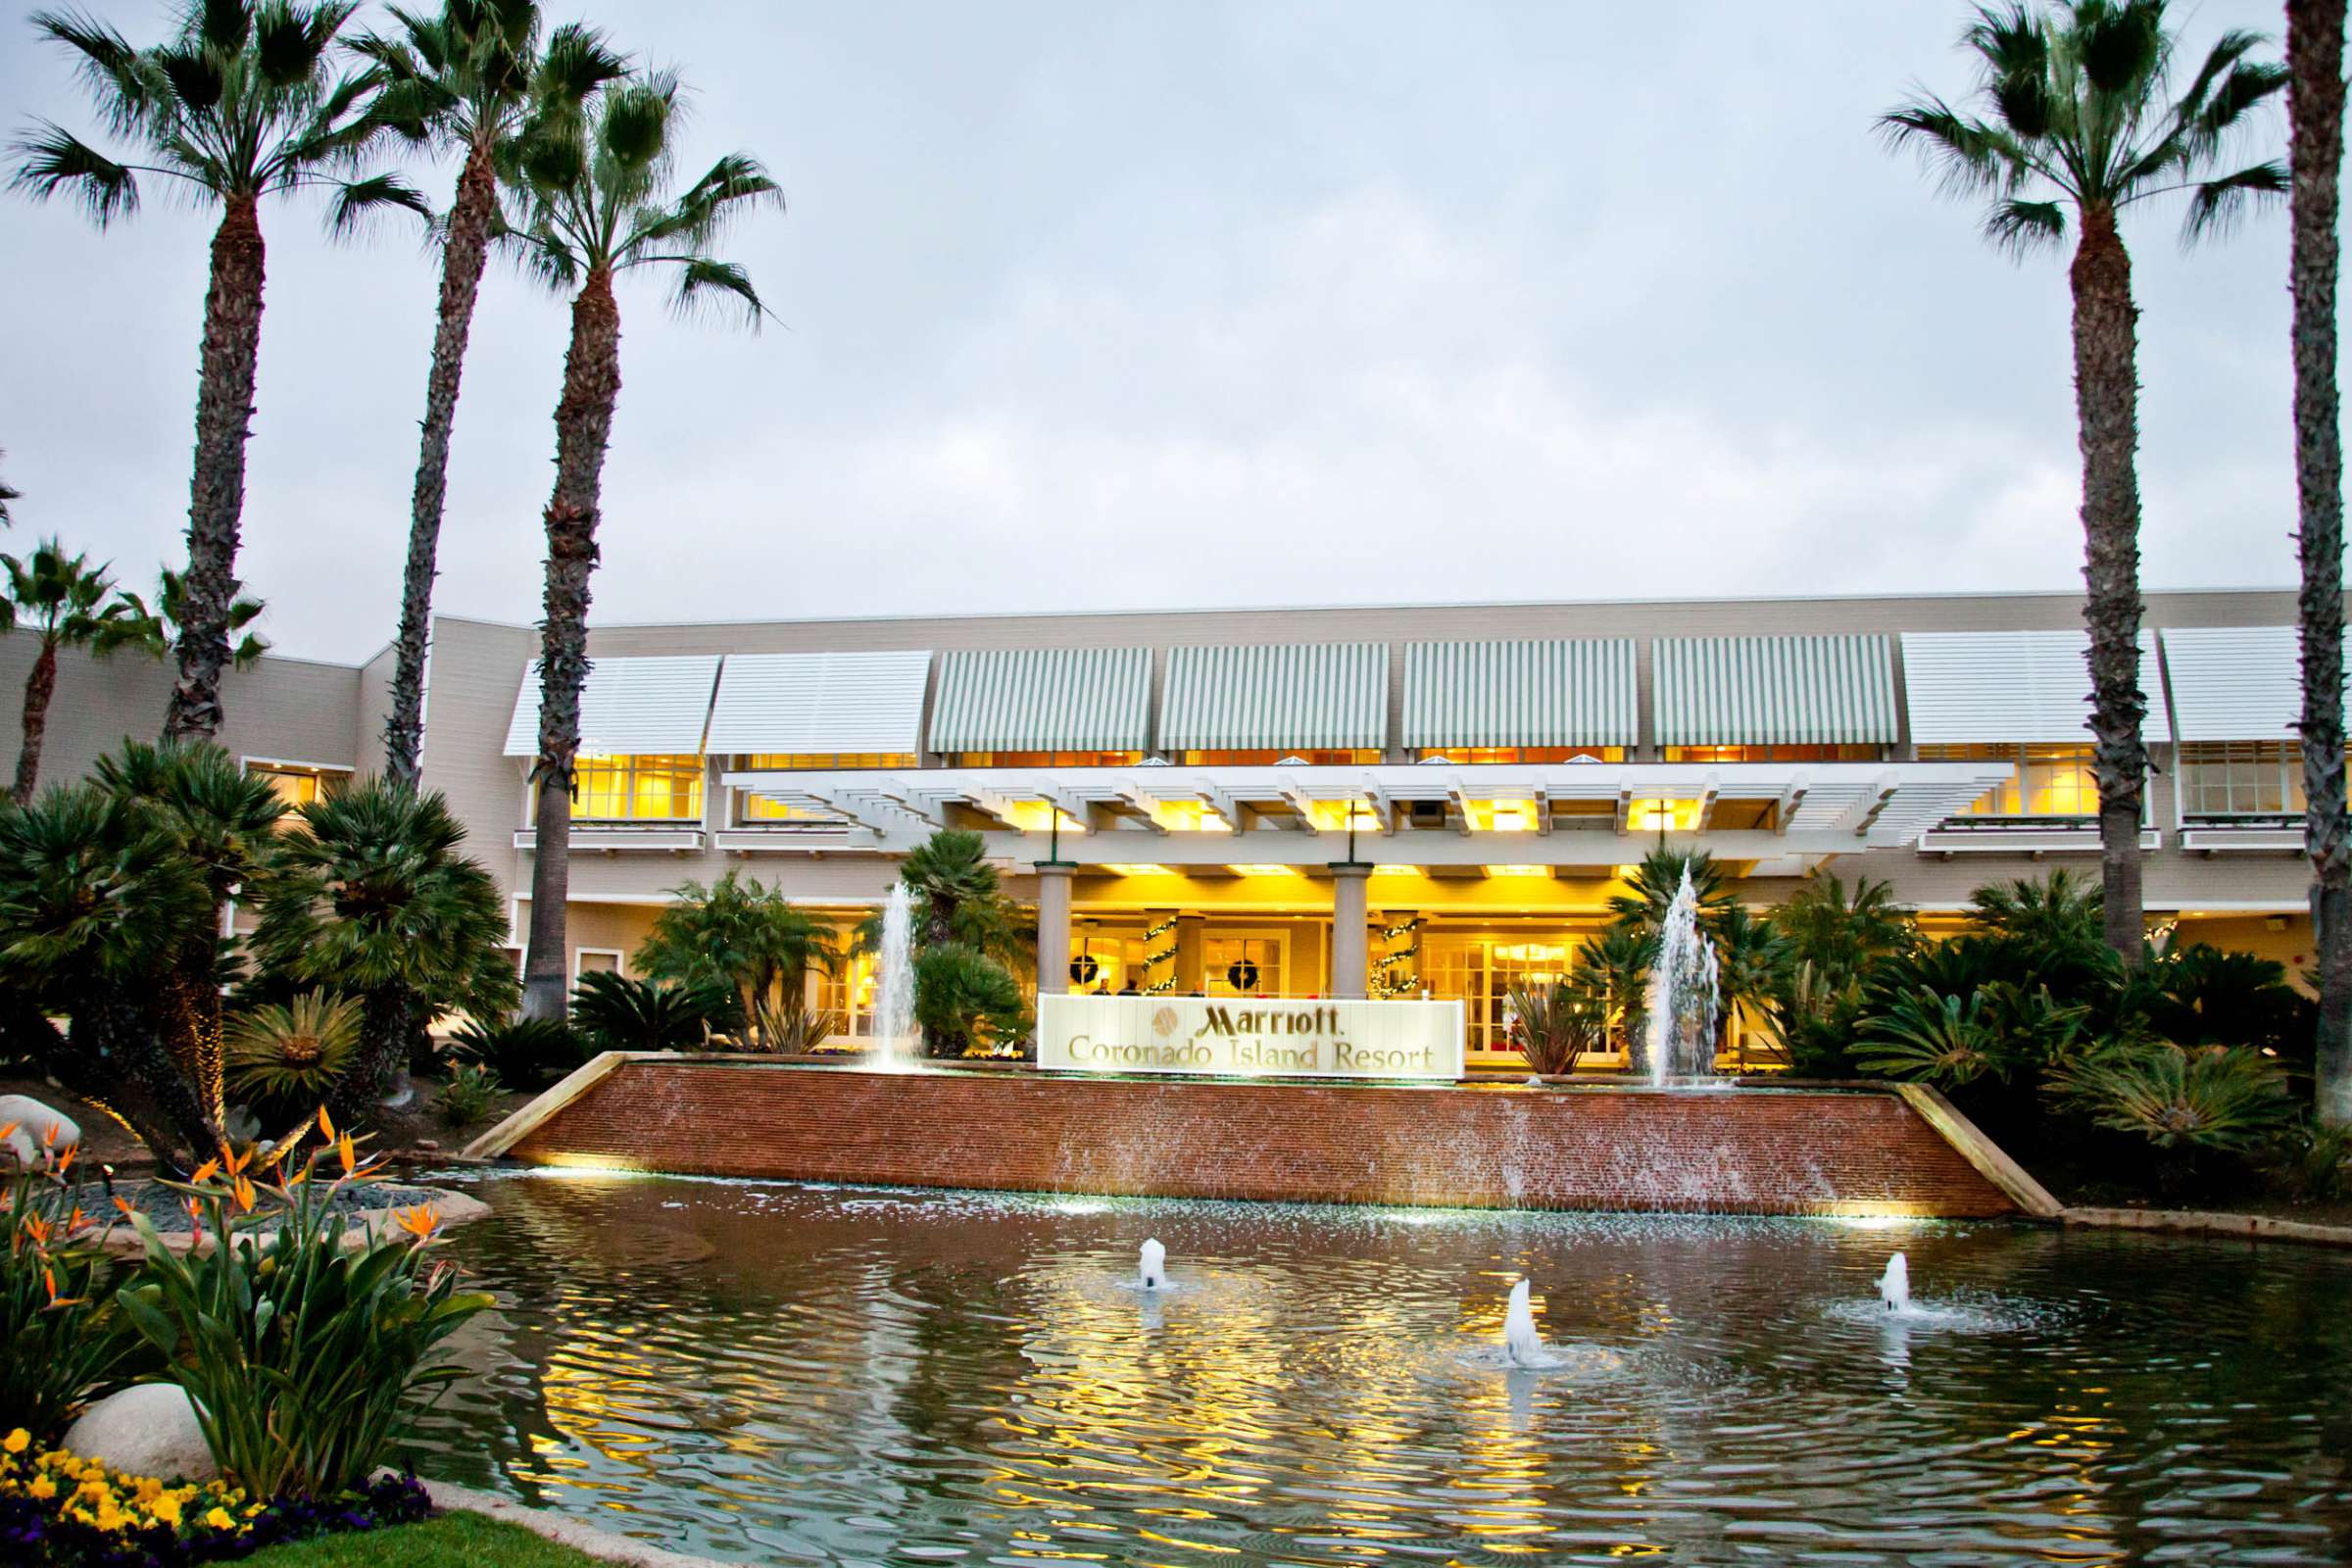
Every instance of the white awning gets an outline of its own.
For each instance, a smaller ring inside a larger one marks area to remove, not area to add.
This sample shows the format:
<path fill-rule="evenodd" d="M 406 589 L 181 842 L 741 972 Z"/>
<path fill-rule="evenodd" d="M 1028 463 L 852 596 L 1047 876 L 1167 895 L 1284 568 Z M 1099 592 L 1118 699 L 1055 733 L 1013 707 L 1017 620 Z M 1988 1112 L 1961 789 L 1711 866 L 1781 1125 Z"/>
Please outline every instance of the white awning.
<path fill-rule="evenodd" d="M 662 755 L 700 755 L 721 660 L 714 656 L 602 658 L 592 660 L 581 693 L 579 751 L 590 756 Z M 517 695 L 504 750 L 507 757 L 536 757 L 541 694 L 539 661 L 528 665 Z"/>
<path fill-rule="evenodd" d="M 727 656 L 710 727 L 708 749 L 713 755 L 788 754 L 820 756 L 873 754 L 914 755 L 918 753 L 923 703 L 932 655 L 928 649 L 892 651 L 746 655 Z"/>
<path fill-rule="evenodd" d="M 2086 630 L 2059 630 L 1902 633 L 1901 643 L 1911 738 L 1916 745 L 1987 744 L 2087 744 L 2090 689 Z M 2141 631 L 2141 687 L 2147 698 L 2142 739 L 2151 743 L 2169 742 L 2171 735 L 2153 632 Z"/>
<path fill-rule="evenodd" d="M 2182 741 L 2296 741 L 2302 705 L 2299 635 L 2295 626 L 2165 629 L 2161 636 L 2180 737 Z"/>

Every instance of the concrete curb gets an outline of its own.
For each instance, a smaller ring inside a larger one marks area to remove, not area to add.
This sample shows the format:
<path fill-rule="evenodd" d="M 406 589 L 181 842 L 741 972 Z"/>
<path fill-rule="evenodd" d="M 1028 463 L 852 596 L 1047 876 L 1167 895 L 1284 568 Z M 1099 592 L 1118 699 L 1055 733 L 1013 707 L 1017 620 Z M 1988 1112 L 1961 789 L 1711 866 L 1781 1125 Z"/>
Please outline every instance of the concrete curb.
<path fill-rule="evenodd" d="M 506 1498 L 444 1483 L 427 1481 L 421 1483 L 434 1505 L 440 1509 L 472 1513 L 519 1527 L 551 1543 L 577 1551 L 596 1560 L 635 1568 L 741 1568 L 712 1559 L 679 1553 L 599 1530 L 579 1521 Z"/>
<path fill-rule="evenodd" d="M 2068 1207 L 2057 1216 L 2066 1226 L 2083 1228 L 2112 1228 L 2218 1238 L 2293 1242 L 2352 1249 L 2352 1227 L 2318 1224 L 2260 1215 L 2179 1210 L 2086 1207 Z"/>

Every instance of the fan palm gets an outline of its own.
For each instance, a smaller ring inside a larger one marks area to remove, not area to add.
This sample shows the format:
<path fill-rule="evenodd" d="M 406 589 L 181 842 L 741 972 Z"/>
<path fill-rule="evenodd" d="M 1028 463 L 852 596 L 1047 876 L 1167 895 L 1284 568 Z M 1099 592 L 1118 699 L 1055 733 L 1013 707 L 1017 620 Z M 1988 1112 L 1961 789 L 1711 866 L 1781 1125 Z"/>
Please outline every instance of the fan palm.
<path fill-rule="evenodd" d="M 332 187 L 332 224 L 341 231 L 386 206 L 425 211 L 416 196 L 392 177 L 343 178 L 375 127 L 361 113 L 368 89 L 360 76 L 333 77 L 327 65 L 330 46 L 357 7 L 349 0 L 193 0 L 170 42 L 137 50 L 108 25 L 77 12 L 43 12 L 32 18 L 37 34 L 74 52 L 102 120 L 139 150 L 120 161 L 52 122 L 42 122 L 20 141 L 14 184 L 38 198 L 71 191 L 101 227 L 136 210 L 142 176 L 172 181 L 179 192 L 222 214 L 212 243 L 191 482 L 187 610 L 177 649 L 178 672 L 165 730 L 172 737 L 210 737 L 221 724 L 220 674 L 230 656 L 226 614 L 236 597 L 246 443 L 253 411 L 266 270 L 260 206 L 265 199 L 315 187 Z"/>
<path fill-rule="evenodd" d="M 13 522 L 8 504 L 22 498 L 22 493 L 0 481 L 0 527 L 9 525 Z"/>
<path fill-rule="evenodd" d="M 758 163 L 741 153 L 724 157 L 678 194 L 671 194 L 683 118 L 675 76 L 652 73 L 600 87 L 583 113 L 540 116 L 503 150 L 502 162 L 524 192 L 524 211 L 514 235 L 528 266 L 551 287 L 575 291 L 564 387 L 557 411 L 556 477 L 544 517 L 548 543 L 540 677 L 542 689 L 538 749 L 532 775 L 538 790 L 524 1005 L 531 1016 L 557 1017 L 564 1006 L 570 796 L 579 742 L 579 698 L 586 671 L 586 624 L 597 541 L 603 462 L 619 389 L 619 311 L 613 284 L 620 273 L 654 268 L 675 269 L 674 307 L 682 313 L 730 300 L 755 328 L 765 312 L 746 270 L 711 254 L 726 225 L 748 209 L 781 201 L 777 187 Z"/>
<path fill-rule="evenodd" d="M 1623 927 L 1607 930 L 1579 949 L 1574 965 L 1574 980 L 1580 990 L 1598 1000 L 1604 1016 L 1614 1021 L 1618 1048 L 1630 1051 L 1632 1041 L 1643 1032 L 1649 953 L 1646 937 Z"/>
<path fill-rule="evenodd" d="M 356 1123 L 406 1059 L 412 1032 L 440 1012 L 462 1008 L 478 1016 L 500 1016 L 513 1003 L 514 974 L 502 949 L 509 931 L 497 885 L 484 869 L 461 853 L 466 831 L 440 796 L 375 780 L 301 808 L 301 831 L 281 835 L 277 869 L 262 899 L 252 948 L 271 972 L 303 985 L 331 988 L 357 1000 L 363 1018 L 360 1047 L 325 1101 L 337 1122 Z"/>
<path fill-rule="evenodd" d="M 151 635 L 149 619 L 134 601 L 117 593 L 107 564 L 92 565 L 84 555 L 68 556 L 59 542 L 52 540 L 39 544 L 26 561 L 0 555 L 7 578 L 7 595 L 0 599 L 0 629 L 28 628 L 40 645 L 26 681 L 22 712 L 22 737 L 12 798 L 21 806 L 31 799 L 39 769 L 49 707 L 54 693 L 59 650 L 66 647 L 84 648 L 101 657 L 124 646 L 139 644 Z"/>
<path fill-rule="evenodd" d="M 1733 902 L 1720 867 L 1706 852 L 1652 848 L 1625 879 L 1626 892 L 1609 896 L 1608 906 L 1618 926 L 1653 934 L 1662 926 L 1685 874 L 1690 876 L 1697 903 L 1700 928 L 1711 931 Z"/>
<path fill-rule="evenodd" d="M 2307 802 L 2307 849 L 2315 875 L 2315 976 L 2320 1002 L 2315 1057 L 2317 1114 L 2328 1127 L 2352 1126 L 2352 809 L 2348 809 L 2345 781 L 2342 450 L 2336 374 L 2339 178 L 2343 148 L 2345 0 L 2287 0 L 2286 56 L 2289 76 L 2292 337 L 2296 468 L 2299 497 L 2300 613 L 2303 708 L 2299 726 Z"/>
<path fill-rule="evenodd" d="M 691 881 L 674 889 L 633 960 L 640 971 L 655 978 L 722 984 L 738 996 L 760 1049 L 767 1049 L 803 1010 L 804 980 L 811 972 L 832 972 L 840 960 L 832 924 L 791 904 L 780 891 L 746 878 L 732 869 L 708 888 Z"/>
<path fill-rule="evenodd" d="M 409 138 L 460 154 L 461 165 L 452 203 L 441 224 L 442 270 L 437 324 L 426 386 L 386 740 L 386 773 L 396 782 L 417 783 L 429 617 L 451 439 L 471 321 L 498 214 L 497 148 L 520 131 L 528 116 L 577 113 L 587 96 L 627 68 L 594 30 L 573 24 L 557 28 L 540 51 L 540 10 L 533 0 L 445 0 L 438 13 L 391 12 L 400 25 L 388 34 L 363 34 L 351 47 L 372 63 L 381 85 L 369 114 Z"/>
<path fill-rule="evenodd" d="M 2079 233 L 2070 274 L 2082 499 L 2095 769 L 2099 792 L 2106 942 L 2126 963 L 2137 963 L 2142 943 L 2139 840 L 2146 760 L 2140 728 L 2146 703 L 2139 679 L 2136 309 L 2121 220 L 2131 207 L 2171 194 L 2186 198 L 2185 243 L 2216 233 L 2251 202 L 2285 190 L 2287 173 L 2277 162 L 2259 162 L 2219 173 L 2234 132 L 2285 82 L 2280 68 L 2249 58 L 2263 39 L 2235 29 L 2221 36 L 2177 97 L 2168 84 L 2180 40 L 2168 27 L 2166 0 L 2055 0 L 2047 6 L 2017 3 L 1979 10 L 1961 41 L 1976 62 L 1984 115 L 1969 115 L 1930 94 L 1884 115 L 1879 122 L 1892 145 L 1918 147 L 1951 192 L 1987 199 L 1984 235 L 2017 256 L 2060 244 L 2072 222 Z"/>
<path fill-rule="evenodd" d="M 728 986 L 710 980 L 664 982 L 629 977 L 609 970 L 583 973 L 572 995 L 571 1024 L 598 1051 L 671 1051 L 704 1049 L 712 1034 L 741 1026 L 741 1003 Z"/>
<path fill-rule="evenodd" d="M 140 595 L 126 591 L 122 595 L 141 626 L 139 644 L 157 659 L 170 657 L 185 632 L 188 604 L 185 574 L 167 567 L 160 569 L 157 598 L 152 611 Z M 223 636 L 233 639 L 229 660 L 234 668 L 244 669 L 257 662 L 270 648 L 269 641 L 248 629 L 267 610 L 264 601 L 242 594 L 232 597 L 223 619 Z"/>
<path fill-rule="evenodd" d="M 1895 903 L 1889 884 L 1859 877 L 1850 892 L 1840 878 L 1824 867 L 1771 913 L 1772 926 L 1788 946 L 1791 962 L 1812 964 L 1819 984 L 1838 989 L 1865 975 L 1877 962 L 1908 953 L 1920 940 L 1912 912 Z"/>

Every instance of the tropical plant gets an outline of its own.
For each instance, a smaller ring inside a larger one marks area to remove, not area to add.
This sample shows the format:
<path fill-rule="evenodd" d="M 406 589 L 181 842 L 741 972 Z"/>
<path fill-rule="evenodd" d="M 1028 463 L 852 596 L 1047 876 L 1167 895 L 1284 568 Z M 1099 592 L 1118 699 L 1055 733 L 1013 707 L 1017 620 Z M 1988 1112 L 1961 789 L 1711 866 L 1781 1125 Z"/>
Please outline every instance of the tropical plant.
<path fill-rule="evenodd" d="M 1706 852 L 1655 847 L 1624 878 L 1625 892 L 1610 895 L 1606 904 L 1618 928 L 1654 935 L 1662 926 L 1686 873 L 1690 876 L 1697 903 L 1699 928 L 1712 935 L 1724 911 L 1734 905 L 1733 895 L 1725 885 L 1722 869 Z"/>
<path fill-rule="evenodd" d="M 2246 1046 L 2300 1059 L 2310 1041 L 2308 1002 L 2286 979 L 2283 965 L 2256 955 L 2177 941 L 2153 951 L 2127 982 L 2127 995 L 2117 1009 L 2142 1018 L 2147 1033 L 2179 1044 Z"/>
<path fill-rule="evenodd" d="M 2061 1102 L 2087 1114 L 2100 1127 L 2141 1135 L 2161 1149 L 2194 1148 L 2245 1152 L 2272 1137 L 2294 1113 L 2281 1069 L 2255 1050 L 2221 1047 L 2186 1048 L 2167 1042 L 2120 1044 L 2089 1054 L 2052 1076 L 2051 1089 Z"/>
<path fill-rule="evenodd" d="M 573 1026 L 595 1051 L 671 1051 L 705 1049 L 712 1035 L 741 1026 L 741 1004 L 727 987 L 709 981 L 662 982 L 604 971 L 581 974 L 573 993 L 570 1016 Z"/>
<path fill-rule="evenodd" d="M 139 595 L 124 590 L 122 596 L 128 606 L 139 628 L 138 644 L 153 657 L 168 660 L 178 646 L 185 630 L 188 602 L 185 574 L 166 567 L 160 569 L 156 602 L 152 610 Z M 223 617 L 223 636 L 233 639 L 228 662 L 239 670 L 255 664 L 270 647 L 269 641 L 249 629 L 268 608 L 262 600 L 241 594 L 232 597 Z"/>
<path fill-rule="evenodd" d="M 399 25 L 388 33 L 364 33 L 350 47 L 372 63 L 379 87 L 368 113 L 412 141 L 459 154 L 461 166 L 451 205 L 438 226 L 442 262 L 437 322 L 425 392 L 386 739 L 386 769 L 392 781 L 417 785 L 430 606 L 446 487 L 448 457 L 469 333 L 488 252 L 500 220 L 496 152 L 534 117 L 576 115 L 590 93 L 623 74 L 627 64 L 587 27 L 572 24 L 556 28 L 540 51 L 540 8 L 530 0 L 444 0 L 438 13 L 392 12 Z"/>
<path fill-rule="evenodd" d="M 225 1035 L 226 1078 L 230 1089 L 279 1106 L 297 1102 L 305 1113 L 320 1104 L 348 1067 L 361 1039 L 363 1016 L 358 1003 L 320 989 L 297 995 L 288 1003 L 260 1005 L 230 1014 Z"/>
<path fill-rule="evenodd" d="M 517 1018 L 504 1021 L 468 1021 L 451 1034 L 451 1053 L 458 1060 L 486 1066 L 508 1090 L 536 1091 L 575 1070 L 589 1058 L 584 1043 L 566 1020 Z"/>
<path fill-rule="evenodd" d="M 0 526 L 8 526 L 14 522 L 8 504 L 22 498 L 22 493 L 4 482 L 0 482 Z M 4 457 L 5 453 L 0 453 L 0 457 Z"/>
<path fill-rule="evenodd" d="M 919 949 L 914 959 L 915 1020 L 921 1030 L 926 1054 L 939 1057 L 957 1057 L 977 1054 L 1003 1054 L 1028 1036 L 1030 1020 L 1020 985 L 997 960 L 974 947 L 953 942 Z"/>
<path fill-rule="evenodd" d="M 61 1434 L 81 1404 L 131 1379 L 140 1369 L 140 1340 L 111 1299 L 115 1270 L 77 1189 L 68 1178 L 73 1155 L 45 1152 L 34 1166 L 0 1173 L 0 1340 L 9 1349 L 0 1359 L 0 1431 L 23 1429 L 44 1442 Z M 15 1125 L 0 1125 L 0 1143 Z"/>
<path fill-rule="evenodd" d="M 716 258 L 711 249 L 730 220 L 758 205 L 781 202 L 777 187 L 757 162 L 740 154 L 725 156 L 674 197 L 669 193 L 683 126 L 679 83 L 670 74 L 649 74 L 610 82 L 593 93 L 584 111 L 539 114 L 501 153 L 502 171 L 526 194 L 514 235 L 529 268 L 552 288 L 574 291 L 570 343 L 557 415 L 556 477 L 544 518 L 548 544 L 543 621 L 539 737 L 532 776 L 538 788 L 524 1005 L 533 1016 L 556 1017 L 564 1007 L 570 799 L 579 741 L 579 698 L 586 671 L 586 620 L 598 545 L 602 468 L 618 391 L 620 319 L 613 280 L 623 272 L 657 267 L 677 269 L 673 305 L 682 312 L 730 299 L 755 328 L 765 311 L 745 269 Z"/>
<path fill-rule="evenodd" d="M 392 176 L 347 177 L 375 127 L 362 114 L 368 86 L 357 76 L 332 78 L 327 59 L 336 35 L 357 8 L 350 0 L 189 0 L 172 41 L 136 50 L 112 28 L 78 12 L 43 12 L 32 18 L 36 33 L 73 51 L 102 120 L 139 149 L 121 162 L 51 122 L 41 122 L 20 141 L 15 185 L 38 199 L 72 191 L 100 227 L 136 210 L 141 175 L 169 180 L 180 194 L 222 213 L 212 243 L 191 487 L 187 605 L 166 735 L 210 738 L 221 724 L 220 673 L 230 657 L 227 616 L 238 591 L 236 564 L 264 296 L 265 255 L 259 209 L 263 200 L 310 188 L 332 188 L 331 225 L 342 231 L 389 206 L 426 211 L 419 199 Z"/>
<path fill-rule="evenodd" d="M 787 1011 L 776 1027 L 765 1037 L 764 1048 L 784 1054 L 808 1054 L 819 1050 L 841 1030 L 840 1016 L 830 1008 L 805 1007 Z"/>
<path fill-rule="evenodd" d="M 1593 999 L 1601 1010 L 1616 1049 L 1630 1051 L 1632 1042 L 1643 1033 L 1649 956 L 1647 938 L 1632 930 L 1619 927 L 1604 931 L 1581 947 L 1574 961 L 1572 977 L 1579 990 Z"/>
<path fill-rule="evenodd" d="M 1570 980 L 1554 980 L 1548 984 L 1513 987 L 1508 1002 L 1516 1020 L 1510 1041 L 1526 1057 L 1532 1071 L 1544 1075 L 1571 1075 L 1583 1055 L 1605 1046 L 1607 1023 L 1604 1007 L 1593 995 Z"/>
<path fill-rule="evenodd" d="M 1980 886 L 1971 895 L 1972 917 L 1983 930 L 2020 947 L 2038 972 L 2053 970 L 2078 971 L 2102 966 L 2104 891 L 2082 884 L 2068 870 L 2058 869 L 2045 880 L 2022 879 Z"/>
<path fill-rule="evenodd" d="M 61 543 L 53 539 L 39 544 L 26 561 L 0 555 L 8 581 L 6 597 L 0 599 L 0 631 L 25 627 L 36 636 L 39 647 L 26 680 L 22 712 L 22 738 L 12 797 L 20 806 L 31 798 L 38 774 L 49 709 L 55 688 L 59 650 L 79 647 L 101 657 L 145 639 L 148 626 L 134 600 L 117 593 L 107 564 L 92 565 L 85 555 L 67 556 Z"/>
<path fill-rule="evenodd" d="M 2328 1127 L 2352 1127 L 2352 809 L 2347 808 L 2345 757 L 2342 455 L 2337 366 L 2338 212 L 2343 142 L 2345 0 L 2287 0 L 2285 56 L 2288 74 L 2293 393 L 2300 578 L 2299 618 L 2303 702 L 2298 727 L 2304 774 L 2307 853 L 2314 870 L 2315 981 L 2319 996 L 2315 1045 L 2315 1112 Z"/>
<path fill-rule="evenodd" d="M 1772 929 L 1784 944 L 1788 963 L 1811 963 L 1822 984 L 1836 990 L 1864 979 L 1876 965 L 1913 951 L 1920 941 L 1915 916 L 1895 902 L 1889 883 L 1858 877 L 1850 893 L 1841 879 L 1824 866 L 1770 913 Z"/>
<path fill-rule="evenodd" d="M 490 1067 L 477 1064 L 461 1064 L 452 1072 L 437 1101 L 439 1114 L 446 1125 L 460 1129 L 477 1124 L 488 1118 L 506 1088 Z"/>
<path fill-rule="evenodd" d="M 2139 839 L 2147 760 L 2140 731 L 2146 704 L 2139 677 L 2136 319 L 2121 219 L 2131 207 L 2165 195 L 2185 195 L 2184 243 L 2218 233 L 2249 203 L 2286 189 L 2285 170 L 2272 161 L 2215 173 L 2251 112 L 2285 84 L 2281 69 L 2249 58 L 2263 40 L 2235 29 L 2219 38 L 2178 97 L 2168 87 L 2180 40 L 2168 27 L 2166 0 L 2015 0 L 1979 9 L 1961 41 L 1975 59 L 1983 116 L 1964 114 L 1933 94 L 1916 98 L 1879 121 L 1891 145 L 1919 149 L 1950 192 L 1988 200 L 1983 231 L 1997 246 L 2019 257 L 2063 242 L 2071 220 L 2080 232 L 2070 272 L 2084 536 L 2095 770 L 2099 791 L 2105 942 L 2127 965 L 2138 961 L 2142 942 Z"/>
<path fill-rule="evenodd" d="M 333 1498 L 362 1489 L 386 1462 L 435 1390 L 467 1374 L 460 1366 L 430 1363 L 436 1348 L 493 1298 L 458 1291 L 456 1273 L 428 1257 L 438 1219 L 428 1206 L 410 1210 L 357 1247 L 347 1245 L 337 1199 L 368 1176 L 347 1132 L 333 1142 L 340 1172 L 329 1177 L 318 1170 L 323 1150 L 313 1149 L 298 1175 L 281 1180 L 265 1229 L 252 1218 L 257 1196 L 245 1153 L 209 1164 L 186 1189 L 209 1244 L 176 1253 L 142 1213 L 130 1216 L 146 1250 L 140 1281 L 116 1297 L 139 1331 L 167 1358 L 169 1378 L 188 1393 L 205 1437 L 224 1475 L 257 1495 Z"/>
<path fill-rule="evenodd" d="M 1985 1078 L 2004 1081 L 2022 1069 L 2036 1070 L 2067 1053 L 2082 1023 L 2082 1009 L 2057 1004 L 2044 989 L 2030 989 L 2010 981 L 1995 981 L 1964 996 L 1920 987 L 1893 996 L 1883 1011 L 1862 1020 L 1853 1055 L 1865 1072 L 1959 1088 Z"/>
<path fill-rule="evenodd" d="M 1788 980 L 1790 950 L 1774 921 L 1751 914 L 1742 905 L 1731 904 L 1718 915 L 1714 937 L 1718 957 L 1719 1034 L 1726 1033 L 1742 1009 L 1751 1018 L 1762 1019 L 1783 996 Z M 1742 1033 L 1742 1056 L 1747 1036 Z"/>
<path fill-rule="evenodd" d="M 633 958 L 637 969 L 653 978 L 721 984 L 736 993 L 758 1049 L 777 1049 L 780 1035 L 806 1031 L 805 981 L 809 972 L 832 973 L 841 961 L 832 923 L 791 904 L 781 891 L 730 870 L 709 887 L 691 881 L 674 888 Z"/>
<path fill-rule="evenodd" d="M 362 1014 L 361 1043 L 325 1102 L 337 1120 L 354 1125 L 406 1064 L 414 1031 L 439 1013 L 462 1010 L 479 1016 L 501 1014 L 514 1004 L 513 968 L 504 951 L 509 928 L 496 882 L 461 851 L 466 832 L 438 793 L 420 796 L 405 786 L 374 780 L 302 807 L 299 831 L 280 835 L 274 874 L 264 889 L 251 947 L 268 969 L 301 984 L 330 988 L 355 1000 Z"/>

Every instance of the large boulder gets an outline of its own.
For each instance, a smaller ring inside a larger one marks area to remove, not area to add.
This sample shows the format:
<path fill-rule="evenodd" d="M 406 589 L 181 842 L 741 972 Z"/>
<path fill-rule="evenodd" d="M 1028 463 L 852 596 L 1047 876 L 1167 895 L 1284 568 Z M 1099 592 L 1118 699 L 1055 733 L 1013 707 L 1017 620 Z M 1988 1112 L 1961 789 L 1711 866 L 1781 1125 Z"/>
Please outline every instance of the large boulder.
<path fill-rule="evenodd" d="M 19 1164 L 30 1165 L 40 1160 L 45 1147 L 59 1153 L 80 1142 L 80 1129 L 74 1121 L 37 1100 L 19 1095 L 0 1095 L 0 1127 L 16 1124 L 5 1141 L 5 1147 Z"/>
<path fill-rule="evenodd" d="M 68 1431 L 61 1446 L 76 1456 L 98 1460 L 115 1471 L 172 1481 L 201 1483 L 219 1479 L 220 1469 L 202 1432 L 190 1396 L 174 1384 L 147 1384 L 125 1389 L 89 1406 Z"/>

